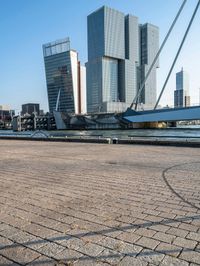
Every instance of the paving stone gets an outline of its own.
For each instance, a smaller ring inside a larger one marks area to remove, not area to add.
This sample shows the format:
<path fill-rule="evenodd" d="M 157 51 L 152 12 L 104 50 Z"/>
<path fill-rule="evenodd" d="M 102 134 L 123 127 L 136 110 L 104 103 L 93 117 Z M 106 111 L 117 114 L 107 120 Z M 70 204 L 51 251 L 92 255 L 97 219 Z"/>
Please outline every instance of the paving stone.
<path fill-rule="evenodd" d="M 11 229 L 9 228 L 13 228 L 9 225 L 4 223 L 1 223 L 0 226 L 0 232 L 6 230 Z"/>
<path fill-rule="evenodd" d="M 2 221 L 5 222 L 5 223 L 18 228 L 22 228 L 27 225 L 29 224 L 29 222 L 23 219 L 17 218 L 19 217 L 14 217 L 10 215 L 5 216 L 7 217 L 2 218 Z M 1 225 L 0 227 L 1 228 Z M 0 230 L 1 232 L 1 229 Z"/>
<path fill-rule="evenodd" d="M 146 262 L 151 263 L 155 265 L 159 265 L 163 259 L 164 257 L 164 255 L 152 250 L 147 249 L 143 249 L 139 255 L 138 254 L 137 258 L 141 258 L 141 260 L 144 260 Z"/>
<path fill-rule="evenodd" d="M 167 234 L 170 234 L 176 236 L 183 237 L 183 238 L 187 236 L 189 232 L 185 230 L 178 228 L 172 228 L 174 227 L 170 228 L 167 232 Z"/>
<path fill-rule="evenodd" d="M 17 246 L 15 247 L 11 247 L 4 249 L 0 250 L 0 254 L 13 261 L 20 264 L 24 265 L 32 261 L 40 256 L 40 254 L 27 248 L 25 248 L 21 246 Z"/>
<path fill-rule="evenodd" d="M 197 241 L 194 241 L 179 237 L 177 237 L 173 242 L 173 244 L 181 247 L 190 249 L 194 249 L 197 244 Z"/>
<path fill-rule="evenodd" d="M 163 219 L 164 218 L 152 215 L 149 215 L 145 217 L 145 220 L 153 222 L 161 222 Z"/>
<path fill-rule="evenodd" d="M 36 251 L 40 249 L 42 247 L 43 247 L 49 243 L 47 240 L 37 237 L 32 241 L 29 241 L 21 244 L 23 244 L 23 245 Z"/>
<path fill-rule="evenodd" d="M 89 256 L 98 256 L 105 248 L 99 245 L 91 243 L 87 243 L 86 245 L 82 246 L 78 249 L 78 251 L 85 254 Z"/>
<path fill-rule="evenodd" d="M 123 245 L 123 241 L 113 238 L 109 237 L 107 237 L 103 239 L 99 244 L 104 247 L 107 248 L 113 249 L 114 250 L 118 250 L 120 247 L 121 246 Z"/>
<path fill-rule="evenodd" d="M 162 261 L 160 265 L 161 266 L 189 266 L 189 263 L 185 261 L 179 259 L 166 255 Z"/>
<path fill-rule="evenodd" d="M 200 260 L 200 253 L 198 252 L 193 251 L 183 250 L 179 257 L 179 258 L 187 261 L 190 262 L 194 263 L 199 264 Z"/>
<path fill-rule="evenodd" d="M 169 230 L 171 228 L 169 226 L 160 224 L 156 224 L 158 225 L 152 225 L 150 228 L 150 229 L 161 232 L 165 232 Z"/>
<path fill-rule="evenodd" d="M 82 257 L 84 256 L 80 253 L 76 251 L 66 248 L 65 249 L 54 256 L 54 258 L 58 260 L 58 261 L 62 261 L 64 263 L 69 263 L 67 264 L 74 263 L 76 261 L 77 261 Z"/>
<path fill-rule="evenodd" d="M 41 266 L 39 265 L 43 266 L 64 266 L 64 264 L 62 265 L 62 263 L 58 264 L 59 263 L 51 258 L 41 255 L 38 259 L 36 259 L 33 261 L 27 264 L 27 266 Z"/>
<path fill-rule="evenodd" d="M 124 243 L 118 247 L 117 251 L 121 253 L 122 254 L 130 256 L 137 256 L 140 252 L 142 249 L 142 247 L 132 244 L 126 243 Z"/>
<path fill-rule="evenodd" d="M 110 250 L 111 249 L 104 249 L 104 250 L 98 257 L 99 260 L 106 262 L 112 265 L 112 264 L 115 265 L 119 263 L 119 262 L 124 256 L 118 252 Z"/>
<path fill-rule="evenodd" d="M 19 264 L 13 262 L 5 258 L 0 255 L 0 265 L 5 266 L 19 266 Z"/>
<path fill-rule="evenodd" d="M 10 238 L 14 235 L 20 232 L 20 230 L 11 226 L 9 228 L 0 232 L 2 236 L 9 238 Z"/>
<path fill-rule="evenodd" d="M 182 248 L 171 244 L 165 243 L 161 243 L 157 246 L 156 250 L 160 252 L 161 253 L 162 253 L 176 257 L 178 257 L 178 256 L 182 250 Z"/>
<path fill-rule="evenodd" d="M 67 233 L 72 230 L 71 226 L 69 224 L 59 223 L 57 226 L 56 230 L 60 231 L 64 233 Z"/>
<path fill-rule="evenodd" d="M 200 242 L 197 247 L 194 249 L 199 252 L 200 252 Z"/>
<path fill-rule="evenodd" d="M 141 238 L 142 237 L 134 233 L 132 233 L 128 232 L 130 233 L 124 232 L 117 236 L 118 239 L 131 243 L 135 243 L 137 240 Z"/>
<path fill-rule="evenodd" d="M 200 231 L 199 233 L 191 232 L 185 237 L 188 239 L 189 239 L 200 242 Z"/>
<path fill-rule="evenodd" d="M 137 241 L 137 244 L 142 246 L 146 248 L 155 249 L 156 247 L 157 246 L 158 246 L 160 242 L 151 238 L 143 237 L 141 238 Z"/>
<path fill-rule="evenodd" d="M 189 230 L 187 231 L 197 232 L 199 229 L 199 227 L 197 226 L 185 223 L 181 223 L 179 227 L 180 229 Z"/>
<path fill-rule="evenodd" d="M 38 253 L 39 252 L 44 255 L 54 258 L 55 258 L 55 257 L 58 253 L 63 251 L 65 248 L 55 243 L 50 242 L 48 243 L 44 246 L 38 249 Z"/>
<path fill-rule="evenodd" d="M 146 266 L 149 264 L 140 258 L 136 258 L 128 256 L 127 256 L 123 258 L 118 265 L 119 266 Z"/>
<path fill-rule="evenodd" d="M 140 228 L 136 230 L 135 233 L 141 236 L 151 237 L 155 235 L 156 233 L 156 231 L 149 229 L 144 228 Z"/>
<path fill-rule="evenodd" d="M 44 238 L 50 237 L 50 236 L 55 234 L 56 232 L 50 229 L 40 225 L 35 224 L 32 224 L 28 225 L 24 227 L 24 231 L 25 231 L 39 237 Z"/>
<path fill-rule="evenodd" d="M 58 244 L 62 244 L 60 245 L 65 246 L 67 247 L 67 241 L 72 238 L 74 238 L 70 235 L 68 235 L 64 233 L 55 233 L 57 234 L 53 235 L 49 238 L 47 239 L 54 242 Z"/>
<path fill-rule="evenodd" d="M 72 265 L 77 266 L 108 266 L 111 265 L 105 262 L 101 262 L 95 259 L 96 258 L 87 257 L 83 257 L 83 258 L 79 260 Z"/>
<path fill-rule="evenodd" d="M 120 230 L 120 227 L 114 230 L 107 231 L 103 232 L 103 235 L 105 236 L 114 237 L 112 238 L 116 238 L 124 231 Z"/>
<path fill-rule="evenodd" d="M 73 228 L 73 229 L 67 232 L 67 234 L 68 234 L 74 237 L 80 238 L 89 233 L 88 230 L 86 230 L 78 228 Z"/>
<path fill-rule="evenodd" d="M 62 245 L 69 248 L 77 250 L 81 247 L 82 247 L 87 243 L 80 238 L 74 237 L 69 237 L 67 236 L 66 238 L 61 240 L 60 243 Z"/>
<path fill-rule="evenodd" d="M 102 241 L 106 238 L 106 236 L 98 234 L 87 234 L 89 235 L 84 235 L 81 239 L 86 243 L 90 242 L 98 244 L 96 243 L 98 243 Z"/>
<path fill-rule="evenodd" d="M 35 240 L 36 238 L 36 237 L 30 234 L 23 231 L 19 231 L 17 234 L 12 235 L 14 236 L 9 237 L 14 241 L 18 243 L 23 243 L 23 244 L 27 242 L 31 242 Z"/>
<path fill-rule="evenodd" d="M 173 219 L 177 216 L 175 214 L 171 213 L 164 212 L 160 212 L 158 216 L 164 218 Z"/>
<path fill-rule="evenodd" d="M 8 246 L 12 246 L 14 243 L 5 237 L 0 236 L 0 249 L 4 248 Z"/>
<path fill-rule="evenodd" d="M 156 233 L 153 237 L 153 238 L 163 242 L 170 243 L 172 243 L 175 238 L 175 236 L 172 236 L 172 235 L 160 232 Z"/>

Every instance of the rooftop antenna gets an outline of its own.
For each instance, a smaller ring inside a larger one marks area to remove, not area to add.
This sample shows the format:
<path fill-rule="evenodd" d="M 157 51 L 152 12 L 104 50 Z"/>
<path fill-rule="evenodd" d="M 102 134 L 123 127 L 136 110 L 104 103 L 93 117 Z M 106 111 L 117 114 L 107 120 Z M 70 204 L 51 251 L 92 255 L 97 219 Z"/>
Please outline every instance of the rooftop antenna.
<path fill-rule="evenodd" d="M 151 65 L 142 83 L 139 87 L 139 89 L 133 101 L 130 106 L 131 110 L 133 106 L 135 103 L 135 110 L 137 110 L 138 101 L 141 94 L 145 86 L 146 82 L 149 77 L 150 74 L 158 59 L 172 31 L 183 9 L 187 1 L 188 0 L 184 0 L 173 22 L 164 40 Z"/>

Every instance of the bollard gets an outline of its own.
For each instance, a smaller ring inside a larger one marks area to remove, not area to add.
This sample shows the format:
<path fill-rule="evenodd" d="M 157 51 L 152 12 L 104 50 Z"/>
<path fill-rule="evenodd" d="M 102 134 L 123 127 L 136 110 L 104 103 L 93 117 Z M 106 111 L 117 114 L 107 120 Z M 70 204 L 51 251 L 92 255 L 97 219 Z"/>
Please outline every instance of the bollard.
<path fill-rule="evenodd" d="M 111 138 L 107 138 L 108 144 L 112 144 Z"/>
<path fill-rule="evenodd" d="M 113 138 L 112 141 L 113 144 L 118 144 L 118 138 Z"/>

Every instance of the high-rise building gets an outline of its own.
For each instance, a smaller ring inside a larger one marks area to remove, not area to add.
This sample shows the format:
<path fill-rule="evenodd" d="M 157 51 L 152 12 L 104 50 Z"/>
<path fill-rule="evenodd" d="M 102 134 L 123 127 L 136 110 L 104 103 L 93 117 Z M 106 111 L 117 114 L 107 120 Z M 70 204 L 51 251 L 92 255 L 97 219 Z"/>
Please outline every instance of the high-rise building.
<path fill-rule="evenodd" d="M 140 77 L 140 82 L 142 83 L 158 51 L 159 47 L 159 29 L 157 26 L 147 23 L 145 24 L 140 26 L 140 73 L 139 71 Z M 156 70 L 159 66 L 159 61 L 157 61 L 149 76 L 147 80 L 143 91 L 141 95 L 140 102 L 141 102 L 147 106 L 147 108 L 153 108 L 156 102 L 157 94 L 157 83 Z"/>
<path fill-rule="evenodd" d="M 88 16 L 88 62 L 86 63 L 87 77 L 87 104 L 88 112 L 106 112 L 123 111 L 130 105 L 138 90 L 138 85 L 141 81 L 142 75 L 142 71 L 139 67 L 145 50 L 145 44 L 147 51 L 147 57 L 146 62 L 143 61 L 142 67 L 146 70 L 153 60 L 152 58 L 158 50 L 158 28 L 151 25 L 147 27 L 146 42 L 149 41 L 148 45 L 143 42 L 143 49 L 141 44 L 140 35 L 142 31 L 138 23 L 138 18 L 134 16 L 130 15 L 125 16 L 123 13 L 105 6 L 104 6 L 99 9 Z M 148 96 L 144 94 L 144 104 L 152 102 L 151 96 L 156 93 L 151 91 L 156 89 L 156 75 L 150 77 L 151 82 L 146 85 L 146 89 L 151 90 Z"/>
<path fill-rule="evenodd" d="M 49 108 L 50 113 L 57 109 L 58 111 L 70 113 L 81 113 L 81 110 L 87 111 L 81 106 L 86 104 L 81 101 L 81 99 L 86 101 L 86 97 L 82 97 L 86 94 L 85 77 L 84 67 L 80 66 L 80 62 L 78 60 L 78 53 L 74 50 L 70 49 L 70 42 L 69 38 L 64 39 L 48 43 L 43 45 L 43 50 L 45 67 L 47 87 Z"/>
<path fill-rule="evenodd" d="M 187 72 L 183 70 L 183 67 L 182 70 L 180 72 L 176 73 L 176 89 L 174 92 L 174 107 L 186 107 L 190 106 L 189 86 L 189 76 Z"/>
<path fill-rule="evenodd" d="M 32 115 L 33 113 L 39 115 L 40 113 L 40 108 L 39 104 L 35 103 L 26 103 L 28 104 L 24 104 L 22 105 L 22 109 L 21 114 L 23 115 L 27 114 Z"/>

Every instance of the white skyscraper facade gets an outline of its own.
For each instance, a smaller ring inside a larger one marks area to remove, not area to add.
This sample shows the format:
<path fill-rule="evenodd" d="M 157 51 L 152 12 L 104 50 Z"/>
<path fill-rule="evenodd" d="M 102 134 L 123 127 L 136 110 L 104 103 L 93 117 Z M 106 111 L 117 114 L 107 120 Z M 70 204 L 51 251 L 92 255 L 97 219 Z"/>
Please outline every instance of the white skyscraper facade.
<path fill-rule="evenodd" d="M 174 92 L 174 107 L 185 107 L 190 106 L 189 86 L 189 74 L 185 71 L 184 71 L 182 67 L 182 69 L 180 72 L 176 73 L 176 89 Z"/>
<path fill-rule="evenodd" d="M 125 16 L 122 12 L 104 6 L 88 16 L 88 62 L 86 63 L 87 83 L 87 112 L 104 112 L 125 111 L 128 106 L 130 105 L 138 90 L 138 85 L 141 81 L 142 76 L 141 63 L 144 50 L 141 49 L 141 39 L 140 41 L 141 31 L 137 17 L 130 15 Z M 147 54 L 148 58 L 147 62 L 142 64 L 148 66 L 151 60 L 151 56 L 157 52 L 159 33 L 151 42 L 158 42 L 151 47 L 150 43 L 146 49 L 150 49 Z M 156 90 L 156 85 L 148 86 L 148 88 Z M 145 103 L 151 99 L 146 96 Z M 156 84 L 156 77 L 154 81 Z"/>

